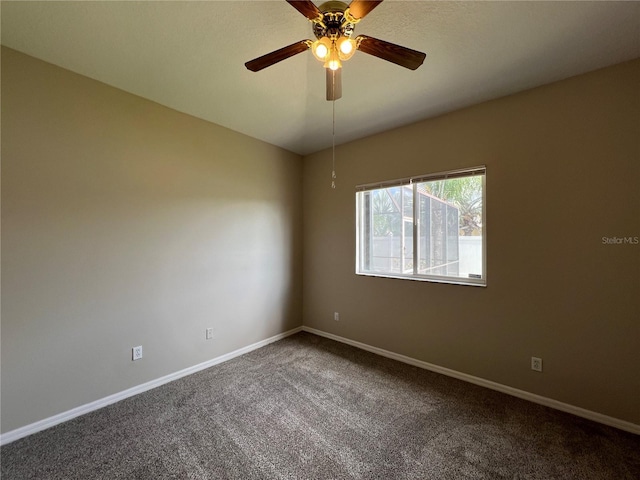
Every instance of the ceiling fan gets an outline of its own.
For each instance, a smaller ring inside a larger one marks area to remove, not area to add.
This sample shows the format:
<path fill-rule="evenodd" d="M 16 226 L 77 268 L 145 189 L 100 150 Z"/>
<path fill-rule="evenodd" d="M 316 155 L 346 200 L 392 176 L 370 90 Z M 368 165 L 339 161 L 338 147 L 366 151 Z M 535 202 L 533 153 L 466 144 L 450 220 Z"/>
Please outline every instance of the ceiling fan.
<path fill-rule="evenodd" d="M 359 35 L 355 39 L 351 39 L 356 24 L 382 2 L 382 0 L 352 0 L 349 5 L 340 1 L 328 1 L 319 7 L 309 0 L 285 0 L 313 23 L 312 29 L 317 41 L 303 40 L 244 63 L 248 70 L 256 72 L 311 48 L 313 54 L 323 65 L 326 70 L 326 100 L 336 100 L 341 98 L 341 73 L 342 61 L 348 60 L 358 50 L 412 70 L 417 69 L 424 61 L 427 54 L 388 42 L 364 35 Z"/>

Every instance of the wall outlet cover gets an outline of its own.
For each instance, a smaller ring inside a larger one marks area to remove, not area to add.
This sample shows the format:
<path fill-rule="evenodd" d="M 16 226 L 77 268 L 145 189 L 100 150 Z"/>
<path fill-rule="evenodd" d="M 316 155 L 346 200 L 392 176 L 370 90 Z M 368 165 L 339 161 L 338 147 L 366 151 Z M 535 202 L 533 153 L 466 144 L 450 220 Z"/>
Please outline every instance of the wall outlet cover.
<path fill-rule="evenodd" d="M 535 371 L 542 372 L 542 359 L 538 357 L 531 357 L 531 369 Z"/>
<path fill-rule="evenodd" d="M 141 359 L 143 355 L 142 348 L 142 346 L 136 346 L 138 347 L 133 347 L 132 352 L 132 359 L 133 361 Z"/>

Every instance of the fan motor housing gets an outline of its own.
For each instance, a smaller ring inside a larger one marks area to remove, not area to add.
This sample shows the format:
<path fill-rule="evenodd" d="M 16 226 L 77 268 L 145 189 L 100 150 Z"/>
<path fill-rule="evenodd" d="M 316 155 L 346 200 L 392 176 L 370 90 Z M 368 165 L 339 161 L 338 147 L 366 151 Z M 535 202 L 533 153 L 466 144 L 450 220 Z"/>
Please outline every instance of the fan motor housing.
<path fill-rule="evenodd" d="M 318 40 L 324 37 L 335 39 L 341 36 L 350 37 L 354 30 L 355 24 L 348 21 L 344 14 L 345 10 L 349 7 L 344 2 L 338 1 L 328 1 L 318 7 L 323 16 L 322 22 L 318 21 L 313 21 L 313 33 Z"/>

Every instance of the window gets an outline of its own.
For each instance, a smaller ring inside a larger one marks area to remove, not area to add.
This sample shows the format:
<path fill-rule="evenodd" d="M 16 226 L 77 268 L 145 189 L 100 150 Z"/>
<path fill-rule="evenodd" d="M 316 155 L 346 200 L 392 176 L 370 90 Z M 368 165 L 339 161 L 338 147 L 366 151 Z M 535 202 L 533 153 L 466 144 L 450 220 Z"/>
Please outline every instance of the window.
<path fill-rule="evenodd" d="M 358 186 L 356 196 L 357 215 L 356 274 L 486 286 L 485 166 L 471 169 L 459 170 L 405 179 Z"/>

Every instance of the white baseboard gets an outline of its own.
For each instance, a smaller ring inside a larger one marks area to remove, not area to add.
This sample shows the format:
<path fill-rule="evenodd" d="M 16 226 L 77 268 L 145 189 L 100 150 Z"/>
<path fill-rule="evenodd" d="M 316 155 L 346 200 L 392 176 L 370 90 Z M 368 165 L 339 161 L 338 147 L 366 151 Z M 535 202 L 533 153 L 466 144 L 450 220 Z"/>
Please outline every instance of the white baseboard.
<path fill-rule="evenodd" d="M 359 342 L 309 327 L 303 325 L 302 330 L 316 335 L 321 336 L 343 343 L 389 358 L 477 385 L 504 393 L 526 400 L 610 426 L 629 432 L 640 435 L 640 425 L 612 417 L 528 392 L 446 368 Z"/>
<path fill-rule="evenodd" d="M 0 436 L 0 445 L 4 445 L 85 414 L 141 393 L 186 376 L 224 362 L 277 341 L 301 331 L 303 327 L 298 327 L 207 361 L 142 384 L 72 409 L 5 433 Z"/>

